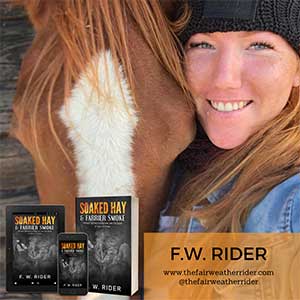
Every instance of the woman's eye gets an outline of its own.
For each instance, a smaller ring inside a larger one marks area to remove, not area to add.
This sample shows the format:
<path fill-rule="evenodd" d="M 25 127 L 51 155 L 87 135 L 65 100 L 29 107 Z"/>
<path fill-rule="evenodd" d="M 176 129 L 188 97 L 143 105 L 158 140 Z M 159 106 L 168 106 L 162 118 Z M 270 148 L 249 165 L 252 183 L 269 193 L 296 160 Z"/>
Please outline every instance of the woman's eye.
<path fill-rule="evenodd" d="M 254 42 L 256 43 L 252 43 L 249 47 L 249 49 L 258 50 L 273 49 L 275 48 L 270 44 L 265 42 Z"/>
<path fill-rule="evenodd" d="M 190 43 L 189 49 L 190 48 L 194 48 L 209 49 L 215 49 L 213 48 L 215 47 L 210 44 L 206 42 L 194 42 Z"/>

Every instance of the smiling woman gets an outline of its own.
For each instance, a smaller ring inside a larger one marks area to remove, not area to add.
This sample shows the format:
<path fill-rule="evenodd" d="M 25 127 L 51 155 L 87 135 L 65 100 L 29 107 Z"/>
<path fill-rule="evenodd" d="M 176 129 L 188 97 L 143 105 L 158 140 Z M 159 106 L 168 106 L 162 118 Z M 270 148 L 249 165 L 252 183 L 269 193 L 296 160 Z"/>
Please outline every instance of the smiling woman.
<path fill-rule="evenodd" d="M 209 34 L 199 33 L 192 36 L 186 44 L 186 75 L 193 95 L 195 99 L 200 121 L 211 141 L 220 148 L 231 149 L 243 144 L 252 135 L 281 112 L 288 102 L 292 87 L 297 87 L 300 83 L 299 57 L 283 38 L 271 32 L 217 32 Z"/>
<path fill-rule="evenodd" d="M 300 75 L 300 2 L 296 0 L 279 1 L 271 0 L 228 1 L 225 7 L 221 0 L 197 1 L 189 0 L 182 5 L 182 16 L 177 22 L 182 25 L 179 31 L 179 36 L 185 52 L 185 74 L 192 94 L 194 98 L 199 122 L 197 138 L 175 161 L 173 171 L 173 177 L 166 208 L 161 212 L 160 223 L 160 231 L 217 231 L 222 232 L 235 231 L 254 232 L 300 232 L 300 102 L 299 97 Z"/>

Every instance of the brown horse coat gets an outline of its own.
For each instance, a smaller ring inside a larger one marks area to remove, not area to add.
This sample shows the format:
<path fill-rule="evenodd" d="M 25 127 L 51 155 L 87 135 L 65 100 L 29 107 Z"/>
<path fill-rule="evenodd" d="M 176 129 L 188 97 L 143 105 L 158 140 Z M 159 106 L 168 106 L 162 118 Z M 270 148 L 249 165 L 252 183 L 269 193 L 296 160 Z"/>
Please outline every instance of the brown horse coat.
<path fill-rule="evenodd" d="M 93 61 L 89 62 L 72 89 L 69 98 L 64 101 L 62 89 L 63 77 L 59 78 L 55 87 L 55 96 L 52 100 L 53 119 L 57 133 L 74 164 L 73 168 L 57 144 L 47 121 L 49 109 L 46 104 L 40 106 L 38 126 L 39 147 L 51 172 L 44 167 L 34 146 L 34 138 L 28 129 L 30 111 L 26 112 L 25 117 L 20 124 L 20 112 L 23 108 L 17 100 L 23 94 L 28 78 L 28 67 L 33 64 L 43 48 L 39 47 L 31 47 L 24 57 L 17 86 L 16 100 L 13 106 L 15 117 L 11 132 L 30 151 L 34 161 L 37 187 L 41 204 L 64 204 L 66 211 L 66 231 L 75 231 L 75 196 L 92 196 L 122 194 L 134 194 L 139 198 L 140 208 L 140 233 L 156 230 L 157 219 L 164 202 L 164 197 L 168 184 L 168 177 L 171 165 L 178 154 L 182 152 L 193 139 L 195 131 L 193 110 L 187 105 L 186 97 L 173 79 L 159 62 L 144 40 L 139 29 L 131 23 L 129 27 L 128 37 L 132 46 L 130 50 L 130 58 L 135 76 L 137 79 L 135 104 L 132 98 L 130 89 L 120 66 L 121 87 L 125 96 L 125 102 L 122 98 L 120 88 L 116 81 L 116 75 L 113 68 L 109 69 L 109 77 L 103 76 L 103 59 L 112 64 L 109 50 L 100 51 Z M 91 64 L 97 69 L 99 76 L 99 85 L 107 91 L 104 96 L 95 95 L 93 88 L 87 80 Z M 43 36 L 38 43 L 43 44 Z"/>

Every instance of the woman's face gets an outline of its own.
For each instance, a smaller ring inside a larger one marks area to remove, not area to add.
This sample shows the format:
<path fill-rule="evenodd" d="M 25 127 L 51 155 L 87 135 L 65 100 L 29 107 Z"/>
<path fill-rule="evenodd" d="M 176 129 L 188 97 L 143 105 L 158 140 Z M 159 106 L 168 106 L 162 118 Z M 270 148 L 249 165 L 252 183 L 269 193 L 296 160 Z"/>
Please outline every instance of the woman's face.
<path fill-rule="evenodd" d="M 185 65 L 187 78 L 192 94 L 195 99 L 198 115 L 201 123 L 211 141 L 217 146 L 224 149 L 232 149 L 242 144 L 253 134 L 278 115 L 286 105 L 293 87 L 300 85 L 299 57 L 285 40 L 280 36 L 270 32 L 246 32 L 230 32 L 222 33 L 218 32 L 205 34 L 199 33 L 192 36 L 186 46 L 186 52 Z"/>

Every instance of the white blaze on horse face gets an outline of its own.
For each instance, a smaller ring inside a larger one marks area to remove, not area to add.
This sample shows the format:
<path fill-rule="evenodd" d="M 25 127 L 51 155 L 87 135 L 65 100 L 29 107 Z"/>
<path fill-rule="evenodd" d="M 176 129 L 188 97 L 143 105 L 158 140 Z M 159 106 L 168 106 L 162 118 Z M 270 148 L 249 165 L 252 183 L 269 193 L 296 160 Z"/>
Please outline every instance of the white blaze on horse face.
<path fill-rule="evenodd" d="M 280 113 L 286 105 L 293 87 L 298 86 L 300 81 L 299 68 L 299 58 L 289 44 L 280 36 L 270 32 L 217 32 L 209 34 L 198 33 L 192 36 L 186 45 L 186 74 L 191 91 L 196 101 L 197 112 L 202 125 L 211 141 L 220 148 L 231 149 L 243 144 L 247 139 Z"/>
<path fill-rule="evenodd" d="M 79 187 L 78 196 L 113 195 L 134 195 L 134 176 L 132 168 L 132 152 L 133 138 L 138 120 L 129 88 L 120 66 L 117 74 L 115 71 L 111 53 L 108 51 L 102 51 L 87 68 L 78 81 L 73 89 L 70 97 L 60 111 L 60 116 L 68 131 L 68 135 L 73 144 L 76 163 L 76 171 Z M 89 79 L 95 79 L 95 71 L 97 75 L 98 90 Z"/>

